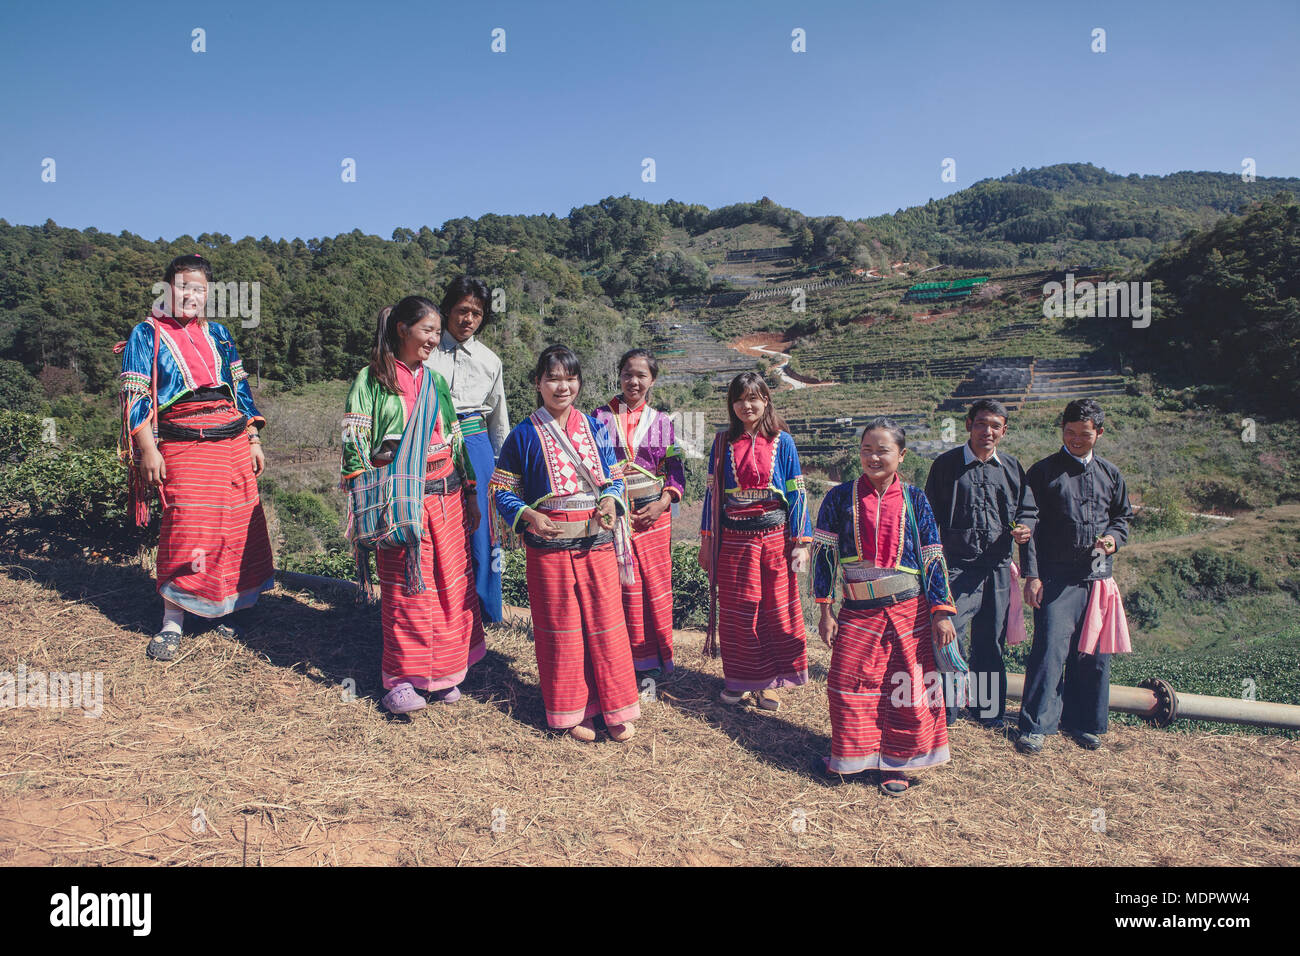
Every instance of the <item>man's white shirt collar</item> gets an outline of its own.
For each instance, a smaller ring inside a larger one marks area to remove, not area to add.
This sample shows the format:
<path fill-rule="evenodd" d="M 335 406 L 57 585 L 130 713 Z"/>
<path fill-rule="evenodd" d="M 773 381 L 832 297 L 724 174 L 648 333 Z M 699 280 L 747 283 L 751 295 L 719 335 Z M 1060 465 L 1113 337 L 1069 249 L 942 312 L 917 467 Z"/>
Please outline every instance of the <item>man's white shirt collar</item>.
<path fill-rule="evenodd" d="M 1080 458 L 1069 451 L 1067 447 L 1063 444 L 1062 446 L 1062 450 L 1081 464 L 1086 466 L 1093 459 L 1093 454 L 1091 450 L 1085 458 Z"/>
<path fill-rule="evenodd" d="M 964 464 L 969 465 L 973 462 L 979 460 L 970 447 L 969 441 L 963 445 L 964 459 Z M 990 455 L 990 460 L 1000 465 L 1002 464 L 995 451 Z"/>
<path fill-rule="evenodd" d="M 454 352 L 459 348 L 465 350 L 468 354 L 472 354 L 472 350 L 470 347 L 474 342 L 474 335 L 469 336 L 464 342 L 459 341 L 448 331 L 444 330 L 441 335 L 440 344 L 441 349 L 448 352 Z"/>

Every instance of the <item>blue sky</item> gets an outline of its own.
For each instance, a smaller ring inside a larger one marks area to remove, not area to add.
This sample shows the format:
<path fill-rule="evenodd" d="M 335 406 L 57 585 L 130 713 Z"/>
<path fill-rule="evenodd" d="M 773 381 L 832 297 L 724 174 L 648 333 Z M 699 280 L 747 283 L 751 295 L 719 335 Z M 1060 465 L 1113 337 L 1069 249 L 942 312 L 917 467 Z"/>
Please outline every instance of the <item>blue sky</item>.
<path fill-rule="evenodd" d="M 1219 3 L 721 2 L 287 3 L 256 3 L 6 3 L 0 23 L 0 218 L 165 237 L 206 232 L 308 238 L 359 229 L 376 234 L 487 213 L 556 213 L 612 195 L 722 205 L 766 196 L 811 215 L 869 216 L 913 205 L 1021 167 L 1085 160 L 1123 174 L 1203 170 L 1240 172 L 1243 156 L 1255 158 L 1260 176 L 1299 176 L 1300 3 L 1260 2 L 1237 8 Z M 343 158 L 356 159 L 356 183 L 341 182 Z M 1089 50 L 1095 27 L 1106 29 L 1106 53 Z M 956 159 L 956 183 L 940 181 L 941 162 Z M 206 53 L 191 52 L 194 27 L 206 30 Z M 491 30 L 505 29 L 506 52 L 493 54 Z M 806 53 L 791 51 L 794 28 L 806 31 Z M 656 182 L 641 181 L 644 157 L 655 159 Z M 45 157 L 55 159 L 56 182 L 40 180 Z"/>

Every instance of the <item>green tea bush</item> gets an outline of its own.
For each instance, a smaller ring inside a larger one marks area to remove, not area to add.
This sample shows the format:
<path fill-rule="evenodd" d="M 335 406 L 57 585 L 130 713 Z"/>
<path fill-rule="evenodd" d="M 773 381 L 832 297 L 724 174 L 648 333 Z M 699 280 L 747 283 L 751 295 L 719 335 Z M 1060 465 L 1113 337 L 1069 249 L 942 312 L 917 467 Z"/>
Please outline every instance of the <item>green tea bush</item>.
<path fill-rule="evenodd" d="M 43 406 L 44 393 L 38 380 L 27 372 L 22 363 L 7 359 L 0 359 L 0 407 L 15 412 L 35 413 Z"/>
<path fill-rule="evenodd" d="M 1188 529 L 1190 523 L 1186 499 L 1178 488 L 1167 482 L 1160 482 L 1143 494 L 1143 506 L 1133 520 L 1133 528 L 1141 536 L 1184 534 Z"/>
<path fill-rule="evenodd" d="M 33 517 L 41 519 L 57 518 L 64 530 L 89 532 L 108 537 L 126 532 L 134 526 L 128 513 L 126 468 L 118 461 L 115 451 L 96 450 L 80 452 L 51 453 L 31 456 L 12 467 L 0 471 L 0 502 L 23 501 L 30 509 Z"/>
<path fill-rule="evenodd" d="M 42 450 L 41 440 L 44 429 L 40 418 L 20 412 L 0 410 L 0 465 L 11 462 L 17 462 Z"/>
<path fill-rule="evenodd" d="M 283 570 L 351 581 L 355 580 L 357 575 L 356 564 L 352 552 L 348 549 L 331 548 L 327 552 L 304 555 L 289 555 L 280 559 L 280 566 Z M 378 584 L 377 567 L 373 557 L 370 562 L 370 576 L 373 583 Z"/>
<path fill-rule="evenodd" d="M 1221 602 L 1227 599 L 1263 589 L 1265 585 L 1261 572 L 1233 557 L 1202 548 L 1192 553 L 1166 559 L 1145 582 L 1124 597 L 1124 606 L 1129 619 L 1141 630 L 1151 630 L 1158 626 L 1163 611 L 1188 602 L 1201 601 Z"/>

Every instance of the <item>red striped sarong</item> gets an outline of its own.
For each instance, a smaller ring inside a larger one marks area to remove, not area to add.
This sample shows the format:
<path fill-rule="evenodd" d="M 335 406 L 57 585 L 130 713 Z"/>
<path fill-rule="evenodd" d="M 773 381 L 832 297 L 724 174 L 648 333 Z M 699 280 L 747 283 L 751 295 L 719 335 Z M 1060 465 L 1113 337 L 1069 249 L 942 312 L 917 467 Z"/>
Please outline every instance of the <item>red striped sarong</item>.
<path fill-rule="evenodd" d="M 832 730 L 832 755 L 827 767 L 834 772 L 849 774 L 869 769 L 894 770 L 921 768 L 945 763 L 950 759 L 942 683 L 933 655 L 929 605 L 921 595 L 884 608 L 868 610 L 841 609 L 838 616 L 838 630 L 827 680 Z"/>
<path fill-rule="evenodd" d="M 808 681 L 805 630 L 797 579 L 788 567 L 786 527 L 778 526 L 757 532 L 740 532 L 722 527 L 716 572 L 718 613 L 718 638 L 727 691 L 751 691 L 803 685 Z"/>
<path fill-rule="evenodd" d="M 421 567 L 426 589 L 416 594 L 405 594 L 405 550 L 380 548 L 376 553 L 381 590 L 383 645 L 381 668 L 383 686 L 388 690 L 405 681 L 422 690 L 435 691 L 457 686 L 464 680 L 469 667 L 485 657 L 486 647 L 479 603 L 470 572 L 470 538 L 466 527 L 462 491 L 447 495 L 426 495 L 423 500 L 424 526 L 420 549 Z"/>
<path fill-rule="evenodd" d="M 632 544 L 635 561 L 635 582 L 622 585 L 622 599 L 635 670 L 639 671 L 661 668 L 665 675 L 673 671 L 672 629 L 673 607 L 671 544 L 671 510 L 666 510 L 651 528 L 632 534 Z"/>
<path fill-rule="evenodd" d="M 163 440 L 158 444 L 167 472 L 160 491 L 163 502 L 157 563 L 157 592 L 194 615 L 214 619 L 255 604 L 261 592 L 274 586 L 272 554 L 264 514 L 252 468 L 248 438 L 242 433 L 230 439 L 185 441 Z M 192 429 L 225 425 L 241 416 L 228 400 L 189 403 L 163 411 L 163 419 Z"/>
<path fill-rule="evenodd" d="M 587 549 L 549 549 L 527 546 L 526 577 L 542 695 L 549 727 L 567 730 L 600 713 L 608 724 L 623 724 L 640 718 L 639 695 L 621 600 L 618 567 L 612 543 Z"/>

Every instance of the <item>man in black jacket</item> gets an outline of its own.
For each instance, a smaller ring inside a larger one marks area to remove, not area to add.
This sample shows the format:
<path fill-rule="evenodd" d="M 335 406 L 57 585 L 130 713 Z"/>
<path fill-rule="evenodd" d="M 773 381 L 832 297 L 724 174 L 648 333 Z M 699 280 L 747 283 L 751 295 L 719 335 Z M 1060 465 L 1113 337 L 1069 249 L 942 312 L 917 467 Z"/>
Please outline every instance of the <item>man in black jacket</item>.
<path fill-rule="evenodd" d="M 1096 400 L 1086 399 L 1069 402 L 1062 419 L 1063 448 L 1032 466 L 1027 478 L 1039 507 L 1039 521 L 1028 547 L 1025 571 L 1025 601 L 1035 609 L 1033 643 L 1027 666 L 1017 746 L 1023 753 L 1039 754 L 1045 737 L 1066 729 L 1085 749 L 1096 750 L 1108 726 L 1109 654 L 1079 655 L 1077 648 L 1093 582 L 1111 577 L 1113 556 L 1125 542 L 1132 514 L 1123 477 L 1115 466 L 1092 451 L 1103 431 L 1104 413 Z"/>
<path fill-rule="evenodd" d="M 971 699 L 968 713 L 987 727 L 1002 729 L 1005 710 L 1006 688 L 1004 656 L 1007 627 L 1013 540 L 1024 547 L 1037 521 L 1037 508 L 1024 471 L 1016 458 L 996 448 L 1006 432 L 1008 413 L 1002 402 L 983 398 L 972 405 L 965 420 L 968 442 L 939 456 L 931 466 L 925 489 L 939 526 L 957 612 L 954 621 L 959 640 L 970 626 Z M 957 716 L 956 701 L 948 700 L 946 721 L 952 726 Z"/>

